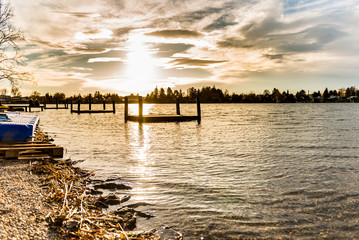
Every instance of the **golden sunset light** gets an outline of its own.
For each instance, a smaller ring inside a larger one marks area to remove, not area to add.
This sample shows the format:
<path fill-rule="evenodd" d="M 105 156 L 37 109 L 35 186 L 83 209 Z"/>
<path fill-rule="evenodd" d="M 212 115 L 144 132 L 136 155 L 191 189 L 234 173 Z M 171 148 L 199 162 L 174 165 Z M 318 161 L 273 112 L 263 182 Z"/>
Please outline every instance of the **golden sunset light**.
<path fill-rule="evenodd" d="M 359 41 L 356 24 L 359 20 L 358 5 L 355 1 L 301 1 L 271 0 L 246 2 L 225 0 L 221 1 L 208 0 L 184 1 L 155 1 L 147 2 L 142 0 L 126 1 L 109 0 L 105 1 L 69 1 L 35 0 L 31 1 L 11 0 L 14 10 L 14 23 L 23 31 L 26 41 L 21 45 L 25 62 L 25 71 L 33 72 L 38 84 L 36 88 L 27 82 L 22 85 L 22 92 L 27 93 L 37 91 L 42 93 L 60 91 L 70 94 L 76 94 L 75 89 L 83 89 L 83 93 L 91 93 L 98 89 L 104 92 L 114 90 L 122 94 L 149 92 L 156 86 L 165 88 L 186 89 L 193 86 L 200 89 L 203 85 L 216 86 L 234 92 L 251 92 L 261 93 L 266 89 L 277 88 L 294 92 L 304 89 L 312 91 L 328 88 L 338 89 L 342 87 L 355 85 L 359 74 L 357 63 L 350 60 L 358 54 L 358 50 L 350 46 Z M 62 86 L 55 90 L 54 86 Z"/>
<path fill-rule="evenodd" d="M 51 0 L 0 0 L 0 239 L 84 239 L 159 240 L 301 239 L 359 239 L 359 26 L 359 0 Z"/>

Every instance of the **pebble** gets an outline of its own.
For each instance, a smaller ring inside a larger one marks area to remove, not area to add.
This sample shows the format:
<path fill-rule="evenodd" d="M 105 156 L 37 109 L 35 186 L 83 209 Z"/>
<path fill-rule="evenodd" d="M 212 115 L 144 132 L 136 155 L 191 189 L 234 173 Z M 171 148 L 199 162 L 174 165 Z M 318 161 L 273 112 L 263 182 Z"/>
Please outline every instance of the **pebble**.
<path fill-rule="evenodd" d="M 50 209 L 43 204 L 39 180 L 37 175 L 30 174 L 29 170 L 29 162 L 22 160 L 0 160 L 0 239 L 8 240 L 27 239 L 36 239 L 40 240 L 51 239 L 58 239 L 57 234 L 49 229 L 45 217 L 50 210 Z"/>

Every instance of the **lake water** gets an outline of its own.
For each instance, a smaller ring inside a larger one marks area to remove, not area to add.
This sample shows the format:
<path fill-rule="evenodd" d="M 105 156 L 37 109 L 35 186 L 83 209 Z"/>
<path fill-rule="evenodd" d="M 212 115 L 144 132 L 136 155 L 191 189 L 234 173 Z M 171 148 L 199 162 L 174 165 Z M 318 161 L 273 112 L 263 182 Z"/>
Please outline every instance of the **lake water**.
<path fill-rule="evenodd" d="M 151 212 L 156 217 L 149 220 L 138 218 L 138 230 L 147 230 L 167 225 L 179 231 L 188 239 L 279 238 L 312 239 L 327 238 L 359 239 L 359 104 L 299 104 L 202 104 L 202 122 L 199 126 L 197 122 L 140 124 L 131 122 L 123 123 L 123 105 L 117 105 L 117 114 L 72 114 L 67 110 L 47 110 L 39 113 L 42 129 L 55 139 L 55 143 L 65 147 L 67 156 L 74 160 L 85 160 L 78 166 L 95 171 L 97 178 L 103 179 L 120 176 L 134 188 L 121 194 L 128 194 L 132 196 L 130 203 L 143 202 L 150 204 L 138 209 Z M 145 113 L 175 113 L 175 105 L 144 105 Z M 181 108 L 182 113 L 195 114 L 196 105 L 184 104 Z M 130 105 L 130 112 L 136 112 L 136 105 Z"/>

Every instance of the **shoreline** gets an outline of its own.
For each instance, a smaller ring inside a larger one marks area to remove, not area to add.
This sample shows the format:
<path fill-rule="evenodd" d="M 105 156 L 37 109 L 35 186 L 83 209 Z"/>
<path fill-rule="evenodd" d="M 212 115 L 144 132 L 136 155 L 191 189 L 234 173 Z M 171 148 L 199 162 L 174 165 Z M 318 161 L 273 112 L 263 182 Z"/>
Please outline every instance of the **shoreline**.
<path fill-rule="evenodd" d="M 44 160 L 40 161 L 26 160 L 8 160 L 0 159 L 0 227 L 0 239 L 7 239 L 133 239 L 156 239 L 155 229 L 144 233 L 132 231 L 136 226 L 136 217 L 146 216 L 135 210 L 135 206 L 126 206 L 122 204 L 127 199 L 120 199 L 114 193 L 103 197 L 97 189 L 105 188 L 110 183 L 97 184 L 95 189 L 92 185 L 90 177 L 93 173 L 73 166 L 72 160 Z M 117 205 L 121 206 L 117 211 L 112 213 L 103 211 L 106 205 Z M 121 190 L 121 184 L 111 183 L 116 188 Z"/>
<path fill-rule="evenodd" d="M 27 160 L 4 160 L 0 159 L 0 227 L 0 239 L 59 239 L 58 234 L 49 228 L 45 218 L 46 214 L 51 210 L 43 202 L 44 192 L 39 188 L 40 184 L 38 176 L 30 174 L 29 170 L 29 164 Z"/>

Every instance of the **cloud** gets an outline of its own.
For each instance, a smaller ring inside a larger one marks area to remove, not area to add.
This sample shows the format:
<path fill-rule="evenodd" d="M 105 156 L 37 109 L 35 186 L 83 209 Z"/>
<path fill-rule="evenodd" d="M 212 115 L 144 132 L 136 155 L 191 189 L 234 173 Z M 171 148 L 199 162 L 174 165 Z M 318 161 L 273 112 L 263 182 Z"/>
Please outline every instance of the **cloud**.
<path fill-rule="evenodd" d="M 217 42 L 217 44 L 219 47 L 226 48 L 253 48 L 254 46 L 252 42 L 253 41 L 243 39 L 229 38 L 222 41 Z"/>
<path fill-rule="evenodd" d="M 159 77 L 158 81 L 176 85 L 182 77 L 185 82 L 199 84 L 210 78 L 210 82 L 220 81 L 234 87 L 240 87 L 244 78 L 248 88 L 252 78 L 259 85 L 276 80 L 275 76 L 284 79 L 281 83 L 291 79 L 292 74 L 302 70 L 304 78 L 316 72 L 318 79 L 325 79 L 329 67 L 334 76 L 343 76 L 343 69 L 353 74 L 352 79 L 358 79 L 359 75 L 352 69 L 359 69 L 359 64 L 352 60 L 359 55 L 357 25 L 359 18 L 359 4 L 354 0 L 338 1 L 247 0 L 243 1 L 233 0 L 153 0 L 149 1 L 139 0 L 75 0 L 35 0 L 29 1 L 11 0 L 16 12 L 16 25 L 22 28 L 28 40 L 24 54 L 28 68 L 34 70 L 51 70 L 53 75 L 57 72 L 61 79 L 71 79 L 66 86 L 73 84 L 85 88 L 85 84 L 101 85 L 100 80 L 110 78 L 115 80 L 126 73 L 127 59 L 134 36 L 142 35 L 137 40 L 144 46 L 153 58 Z M 87 74 L 74 78 L 69 78 L 68 72 Z M 173 77 L 177 78 L 176 82 L 172 82 Z M 272 76 L 269 81 L 265 76 Z"/>
<path fill-rule="evenodd" d="M 103 62 L 121 62 L 124 60 L 121 58 L 112 58 L 100 57 L 98 58 L 90 58 L 88 61 L 88 63 Z"/>
<path fill-rule="evenodd" d="M 226 62 L 227 61 L 219 60 L 205 60 L 199 59 L 181 58 L 176 58 L 178 59 L 171 60 L 170 63 L 176 66 L 195 67 L 207 67 L 214 64 L 218 64 Z"/>
<path fill-rule="evenodd" d="M 163 43 L 158 43 L 153 45 L 153 48 L 156 49 L 156 53 L 154 55 L 159 58 L 167 58 L 172 56 L 175 54 L 184 52 L 189 49 L 195 46 L 192 44 L 187 44 L 179 43 L 175 44 Z"/>
<path fill-rule="evenodd" d="M 212 23 L 204 28 L 204 30 L 210 31 L 215 30 L 221 29 L 219 30 L 221 30 L 228 26 L 235 25 L 238 23 L 236 22 L 235 21 L 235 16 L 232 14 L 224 14 L 218 18 Z"/>
<path fill-rule="evenodd" d="M 194 31 L 178 29 L 179 30 L 162 30 L 149 33 L 148 33 L 145 35 L 151 36 L 169 38 L 197 38 L 202 36 L 202 34 L 198 32 Z"/>
<path fill-rule="evenodd" d="M 96 18 L 102 16 L 98 13 L 94 12 L 67 12 L 57 11 L 53 11 L 57 13 L 66 14 L 74 17 L 81 18 L 87 18 L 85 19 L 92 18 Z"/>
<path fill-rule="evenodd" d="M 282 54 L 264 54 L 263 56 L 271 60 L 274 60 L 283 59 L 284 55 Z"/>

